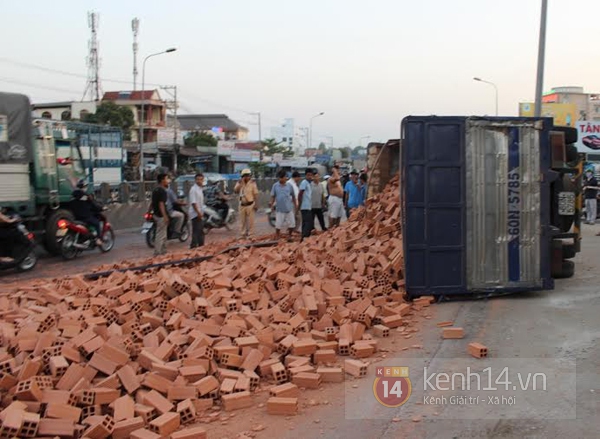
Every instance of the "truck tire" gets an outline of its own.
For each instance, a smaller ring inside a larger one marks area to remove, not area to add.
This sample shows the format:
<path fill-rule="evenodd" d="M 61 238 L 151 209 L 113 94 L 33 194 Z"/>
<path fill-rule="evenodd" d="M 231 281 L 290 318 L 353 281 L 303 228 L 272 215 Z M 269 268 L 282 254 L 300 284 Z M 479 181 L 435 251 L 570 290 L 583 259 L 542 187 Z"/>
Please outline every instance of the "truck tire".
<path fill-rule="evenodd" d="M 574 275 L 575 269 L 575 264 L 571 261 L 567 260 L 563 260 L 562 264 L 562 268 L 560 272 L 555 274 L 553 277 L 559 279 L 563 279 L 570 278 Z"/>
<path fill-rule="evenodd" d="M 565 144 L 569 145 L 577 143 L 578 139 L 578 133 L 577 129 L 573 127 L 559 126 L 554 126 L 551 131 L 554 131 L 563 132 L 565 137 Z"/>
<path fill-rule="evenodd" d="M 74 216 L 70 211 L 63 209 L 58 209 L 51 214 L 47 219 L 45 229 L 45 240 L 44 244 L 45 248 L 50 254 L 55 255 L 61 255 L 61 245 L 57 242 L 56 238 L 56 234 L 58 229 L 58 223 L 61 219 L 65 219 L 69 221 L 74 221 Z"/>
<path fill-rule="evenodd" d="M 571 259 L 575 257 L 576 255 L 575 245 L 573 244 L 562 245 L 562 250 L 563 258 L 566 259 Z"/>

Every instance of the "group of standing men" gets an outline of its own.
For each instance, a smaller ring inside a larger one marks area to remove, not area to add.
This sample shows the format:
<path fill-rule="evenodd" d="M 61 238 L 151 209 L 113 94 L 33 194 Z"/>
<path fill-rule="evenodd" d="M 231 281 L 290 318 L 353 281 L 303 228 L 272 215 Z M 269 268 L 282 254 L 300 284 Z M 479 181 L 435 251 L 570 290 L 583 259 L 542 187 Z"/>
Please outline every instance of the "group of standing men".
<path fill-rule="evenodd" d="M 279 181 L 272 186 L 270 207 L 276 210 L 276 236 L 279 237 L 281 230 L 287 229 L 291 240 L 293 232 L 297 229 L 301 220 L 301 233 L 302 239 L 309 237 L 315 228 L 315 217 L 319 221 L 322 231 L 327 230 L 324 218 L 324 209 L 328 206 L 329 222 L 330 228 L 338 226 L 343 216 L 350 217 L 352 210 L 364 205 L 367 192 L 367 179 L 366 174 L 361 175 L 360 179 L 357 171 L 351 172 L 349 181 L 342 185 L 342 177 L 338 166 L 333 166 L 332 176 L 324 176 L 325 182 L 321 184 L 319 173 L 312 169 L 306 169 L 304 181 L 297 171 L 292 174 L 292 178 L 288 180 L 286 171 L 280 171 L 278 175 Z"/>
<path fill-rule="evenodd" d="M 323 211 L 328 207 L 329 227 L 337 227 L 344 215 L 349 218 L 352 210 L 364 204 L 367 191 L 367 178 L 365 173 L 359 177 L 358 172 L 352 171 L 347 182 L 343 185 L 343 177 L 338 166 L 334 166 L 331 176 L 326 175 L 321 183 L 319 173 L 312 169 L 307 169 L 303 180 L 298 171 L 292 172 L 292 178 L 288 179 L 286 171 L 280 171 L 278 175 L 279 181 L 272 186 L 270 207 L 276 209 L 276 234 L 279 238 L 281 230 L 288 229 L 290 240 L 294 231 L 301 225 L 301 233 L 302 239 L 310 236 L 315 227 L 315 218 L 319 221 L 322 231 L 327 230 Z M 171 180 L 168 174 L 159 174 L 157 178 L 158 184 L 152 194 L 151 206 L 156 224 L 155 255 L 162 255 L 166 253 L 166 245 L 169 223 L 173 221 L 173 234 L 181 234 L 186 214 L 183 209 L 186 203 L 179 201 L 173 190 L 169 188 Z M 249 169 L 244 169 L 241 173 L 241 180 L 234 186 L 234 191 L 239 197 L 239 206 L 241 237 L 247 239 L 252 237 L 254 230 L 254 219 L 258 206 L 258 188 Z M 189 192 L 187 214 L 192 225 L 191 249 L 204 245 L 204 216 L 202 208 L 205 203 L 203 173 L 198 173 L 195 177 L 195 183 Z"/>

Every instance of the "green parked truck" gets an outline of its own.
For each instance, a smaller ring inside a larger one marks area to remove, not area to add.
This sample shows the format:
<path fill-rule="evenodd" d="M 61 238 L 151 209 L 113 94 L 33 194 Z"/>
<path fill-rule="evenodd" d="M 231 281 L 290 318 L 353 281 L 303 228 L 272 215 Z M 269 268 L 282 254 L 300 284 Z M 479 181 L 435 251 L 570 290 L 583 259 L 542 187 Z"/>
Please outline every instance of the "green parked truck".
<path fill-rule="evenodd" d="M 92 138 L 91 127 L 98 131 L 121 132 L 118 129 L 93 125 L 41 119 L 32 120 L 30 101 L 25 95 L 0 92 L 0 206 L 16 212 L 22 217 L 28 229 L 34 232 L 50 254 L 60 254 L 60 249 L 57 240 L 58 222 L 62 219 L 74 220 L 69 207 L 72 193 L 78 182 L 83 179 L 93 184 L 93 161 L 88 159 L 91 153 L 85 149 Z"/>

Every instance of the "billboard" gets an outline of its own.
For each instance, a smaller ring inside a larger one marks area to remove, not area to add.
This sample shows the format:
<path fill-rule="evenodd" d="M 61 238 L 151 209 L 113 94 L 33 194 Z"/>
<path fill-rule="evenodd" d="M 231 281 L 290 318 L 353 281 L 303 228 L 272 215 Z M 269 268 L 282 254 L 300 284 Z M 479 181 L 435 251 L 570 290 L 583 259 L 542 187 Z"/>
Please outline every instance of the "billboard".
<path fill-rule="evenodd" d="M 600 121 L 578 121 L 576 125 L 578 132 L 578 139 L 577 148 L 579 152 L 591 154 L 600 154 Z"/>
<path fill-rule="evenodd" d="M 172 128 L 162 128 L 157 130 L 157 143 L 161 145 L 173 145 L 175 137 L 175 130 Z M 183 135 L 182 131 L 177 131 L 177 144 L 182 145 L 184 144 Z"/>
<path fill-rule="evenodd" d="M 233 141 L 224 141 L 220 140 L 219 142 L 218 140 L 217 150 L 217 154 L 220 156 L 230 156 L 232 151 L 235 149 L 235 142 Z"/>
<path fill-rule="evenodd" d="M 555 125 L 564 126 L 574 126 L 578 118 L 578 114 L 577 105 L 570 103 L 543 103 L 542 106 L 541 116 L 546 117 L 553 117 Z M 519 116 L 524 117 L 534 117 L 535 113 L 535 103 L 519 103 Z"/>

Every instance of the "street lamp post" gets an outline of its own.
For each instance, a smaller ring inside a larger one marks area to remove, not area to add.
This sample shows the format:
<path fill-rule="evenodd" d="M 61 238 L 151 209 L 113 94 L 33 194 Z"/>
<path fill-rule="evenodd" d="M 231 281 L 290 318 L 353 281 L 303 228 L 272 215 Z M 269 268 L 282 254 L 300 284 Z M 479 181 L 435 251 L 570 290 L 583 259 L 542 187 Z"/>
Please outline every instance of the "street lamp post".
<path fill-rule="evenodd" d="M 142 97 L 139 133 L 140 151 L 140 161 L 139 166 L 140 176 L 140 180 L 143 184 L 144 180 L 143 153 L 143 148 L 144 116 L 145 92 L 145 70 L 146 62 L 149 58 L 163 54 L 173 52 L 177 50 L 176 48 L 169 48 L 169 49 L 146 56 L 143 62 L 142 77 Z"/>
<path fill-rule="evenodd" d="M 325 114 L 324 112 L 320 112 L 320 113 L 310 118 L 309 127 L 309 141 L 308 148 L 309 150 L 312 146 L 312 123 L 313 119 L 314 119 L 321 116 Z"/>
<path fill-rule="evenodd" d="M 498 116 L 498 90 L 497 85 L 489 81 L 487 81 L 477 77 L 474 77 L 473 80 L 491 85 L 494 87 L 495 91 L 495 115 Z"/>
<path fill-rule="evenodd" d="M 542 0 L 542 4 L 540 28 L 540 32 L 538 54 L 538 60 L 536 86 L 535 107 L 535 117 L 540 117 L 542 108 L 543 81 L 544 75 L 545 53 L 546 30 L 547 12 L 547 0 Z"/>

